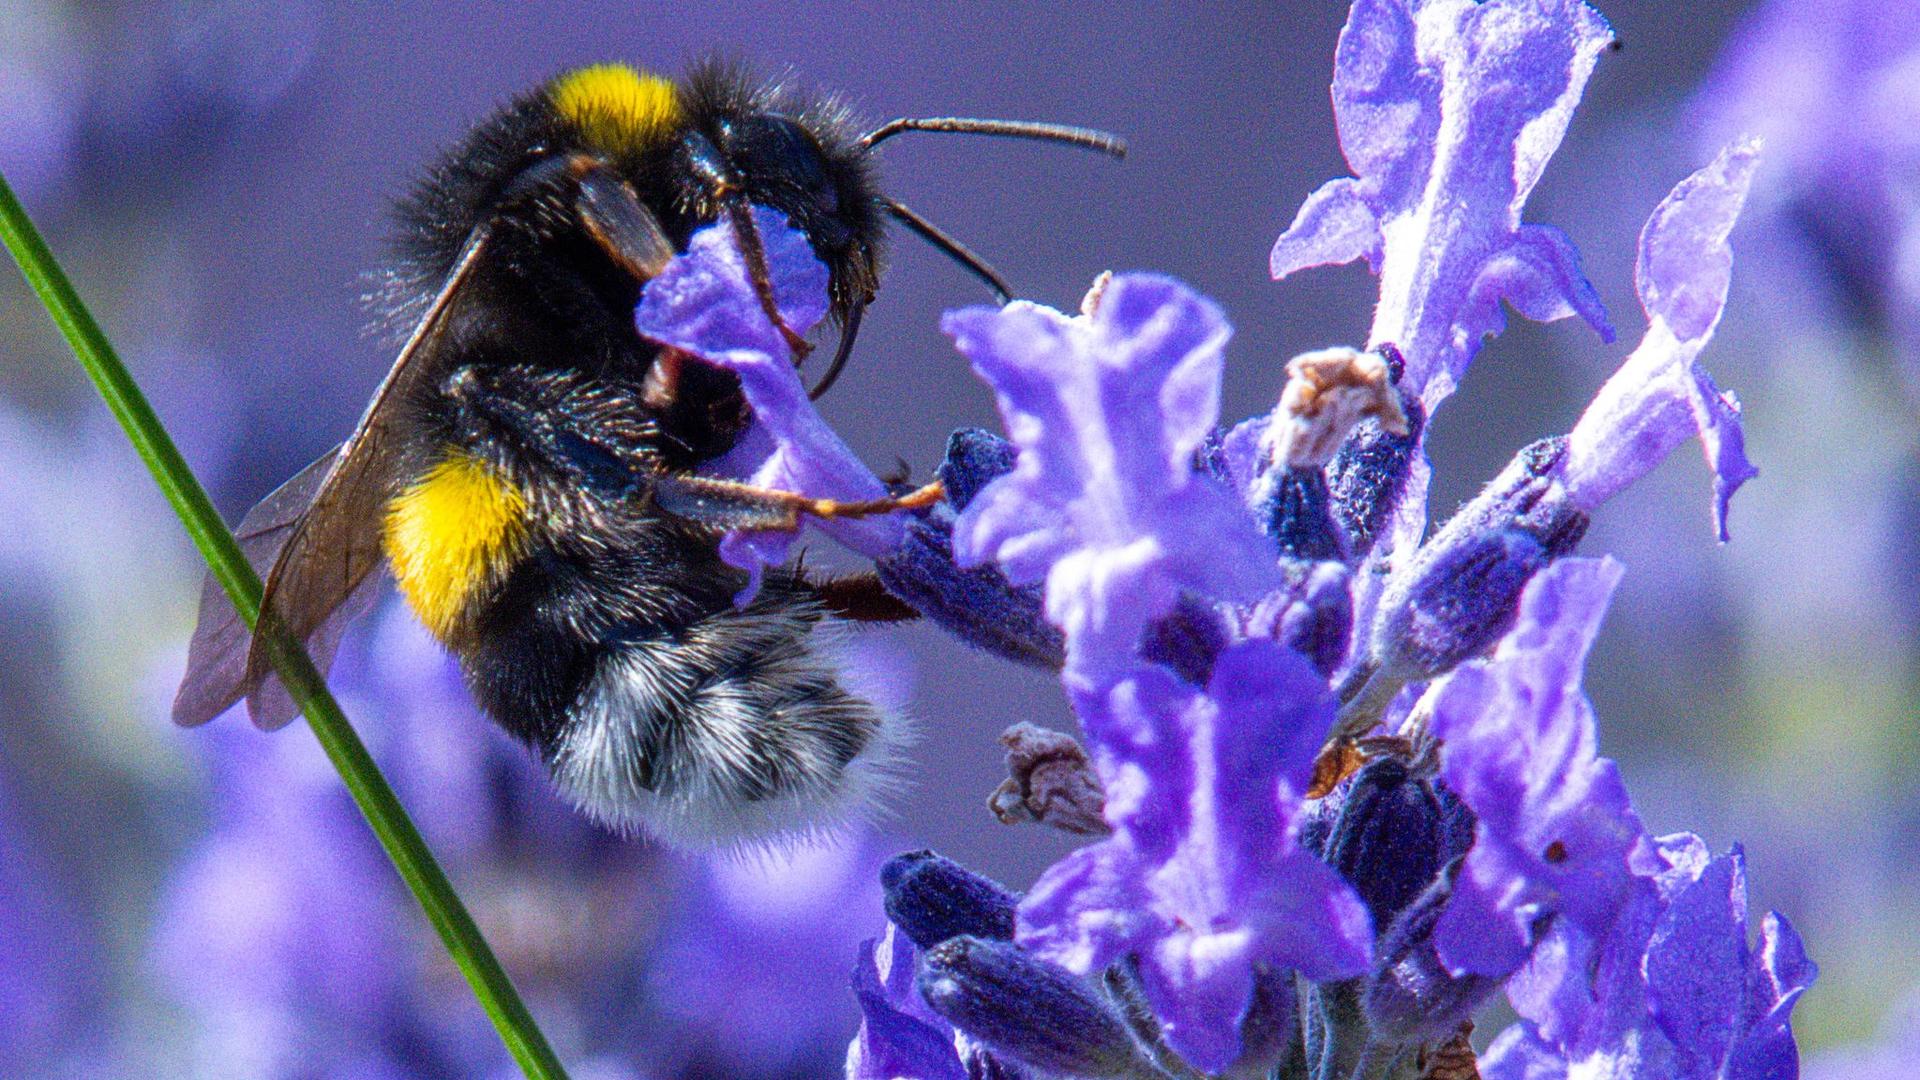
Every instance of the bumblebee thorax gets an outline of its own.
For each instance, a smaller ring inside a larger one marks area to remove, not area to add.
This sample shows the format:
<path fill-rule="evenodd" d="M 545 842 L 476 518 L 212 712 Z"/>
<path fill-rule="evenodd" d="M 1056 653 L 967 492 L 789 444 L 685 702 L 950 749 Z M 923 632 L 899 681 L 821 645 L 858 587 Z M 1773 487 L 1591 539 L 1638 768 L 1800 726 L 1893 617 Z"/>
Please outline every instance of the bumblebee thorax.
<path fill-rule="evenodd" d="M 674 82 L 621 64 L 600 64 L 576 69 L 560 76 L 551 83 L 547 93 L 557 114 L 577 129 L 590 150 L 628 160 L 653 150 L 671 138 L 683 123 L 684 111 Z"/>

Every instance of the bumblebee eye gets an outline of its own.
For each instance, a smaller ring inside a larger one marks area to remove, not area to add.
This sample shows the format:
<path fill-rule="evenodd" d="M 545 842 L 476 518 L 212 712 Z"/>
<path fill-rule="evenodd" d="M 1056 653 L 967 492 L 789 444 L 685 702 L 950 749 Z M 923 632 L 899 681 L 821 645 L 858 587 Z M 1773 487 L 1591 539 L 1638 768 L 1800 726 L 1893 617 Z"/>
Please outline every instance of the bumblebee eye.
<path fill-rule="evenodd" d="M 816 245 L 824 250 L 843 251 L 853 242 L 853 230 L 839 217 L 842 208 L 839 188 L 831 175 L 819 144 L 803 127 L 786 117 L 770 114 L 756 114 L 740 119 L 727 127 L 728 156 L 756 187 L 765 189 L 759 197 L 793 216 Z"/>

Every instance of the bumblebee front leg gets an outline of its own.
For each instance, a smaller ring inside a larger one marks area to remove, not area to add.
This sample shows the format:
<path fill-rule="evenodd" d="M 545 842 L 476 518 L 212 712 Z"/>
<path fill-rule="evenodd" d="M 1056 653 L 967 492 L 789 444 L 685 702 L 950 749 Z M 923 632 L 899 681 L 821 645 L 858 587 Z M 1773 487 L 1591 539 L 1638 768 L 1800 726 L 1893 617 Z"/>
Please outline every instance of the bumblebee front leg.
<path fill-rule="evenodd" d="M 802 514 L 825 519 L 853 519 L 931 506 L 944 498 L 944 488 L 938 480 L 902 495 L 869 500 L 847 501 L 809 497 L 801 494 L 715 478 L 676 474 L 657 477 L 654 491 L 661 507 L 678 516 L 720 529 L 789 530 L 798 527 Z"/>
<path fill-rule="evenodd" d="M 704 135 L 695 133 L 688 136 L 685 145 L 687 160 L 693 171 L 708 187 L 708 195 L 726 216 L 742 253 L 753 289 L 763 311 L 789 347 L 797 367 L 811 351 L 811 345 L 787 324 L 780 312 L 773 290 L 762 239 L 752 217 L 751 210 L 741 181 L 718 148 Z"/>

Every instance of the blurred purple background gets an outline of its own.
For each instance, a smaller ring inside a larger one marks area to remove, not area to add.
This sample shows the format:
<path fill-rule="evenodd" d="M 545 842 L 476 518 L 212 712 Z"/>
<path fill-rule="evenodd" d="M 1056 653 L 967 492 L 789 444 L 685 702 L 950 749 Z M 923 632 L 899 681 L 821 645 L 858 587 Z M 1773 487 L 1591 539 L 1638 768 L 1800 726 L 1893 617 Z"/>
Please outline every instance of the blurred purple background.
<path fill-rule="evenodd" d="M 17 187 L 230 519 L 346 432 L 392 357 L 364 332 L 360 274 L 379 262 L 388 200 L 491 105 L 576 62 L 619 58 L 670 72 L 714 52 L 845 93 L 868 119 L 952 113 L 1071 121 L 1123 132 L 1133 148 L 1125 164 L 1018 142 L 918 136 L 886 146 L 887 189 L 986 254 L 1026 296 L 1066 308 L 1101 269 L 1165 270 L 1221 301 L 1235 322 L 1225 417 L 1264 410 L 1292 353 L 1364 336 L 1374 289 L 1359 267 L 1268 282 L 1266 251 L 1308 191 L 1343 173 L 1326 94 L 1342 3 L 1123 6 L 818 4 L 256 5 L 208 1 L 0 7 L 0 167 Z M 1920 969 L 1909 928 L 1920 918 L 1920 682 L 1915 342 L 1907 329 L 1920 185 L 1898 118 L 1920 119 L 1920 25 L 1855 4 L 1693 4 L 1619 0 L 1599 5 L 1619 33 L 1528 213 L 1570 232 L 1626 343 L 1640 336 L 1630 266 L 1637 227 L 1665 190 L 1742 129 L 1769 135 L 1773 156 L 1736 243 L 1735 297 L 1706 364 L 1746 401 L 1751 451 L 1764 473 L 1735 503 L 1732 546 L 1713 544 L 1696 457 L 1685 453 L 1602 512 L 1584 549 L 1618 554 L 1629 570 L 1588 678 L 1604 734 L 1652 828 L 1748 845 L 1757 907 L 1787 911 L 1824 968 L 1795 1025 L 1810 1048 L 1867 1038 Z M 0 273 L 0 1020 L 25 1036 L 0 1041 L 6 1075 L 471 1076 L 507 1065 L 298 727 L 269 738 L 229 716 L 216 730 L 176 731 L 164 719 L 199 587 L 198 560 L 22 283 Z M 1002 774 L 996 735 L 1012 721 L 1071 722 L 1053 680 L 974 654 L 926 627 L 862 635 L 855 658 L 903 699 L 922 732 L 894 817 L 835 848 L 764 862 L 679 855 L 597 834 L 556 807 L 504 739 L 477 718 L 404 614 L 386 612 L 341 670 L 350 708 L 565 1051 L 591 1076 L 809 1076 L 832 1072 L 852 1029 L 852 945 L 882 925 L 871 870 L 886 853 L 929 845 L 1019 887 L 1066 849 L 1055 835 L 994 824 L 983 801 Z M 925 245 L 902 238 L 851 368 L 823 410 L 875 466 L 932 467 L 951 428 L 993 422 L 990 399 L 936 329 L 939 312 L 985 298 Z M 1434 430 L 1435 510 L 1443 515 L 1532 438 L 1563 430 L 1623 354 L 1577 326 L 1518 324 L 1486 350 Z M 1890 102 L 1887 132 L 1858 134 L 1863 101 Z M 1823 65 L 1833 39 L 1876 46 Z"/>

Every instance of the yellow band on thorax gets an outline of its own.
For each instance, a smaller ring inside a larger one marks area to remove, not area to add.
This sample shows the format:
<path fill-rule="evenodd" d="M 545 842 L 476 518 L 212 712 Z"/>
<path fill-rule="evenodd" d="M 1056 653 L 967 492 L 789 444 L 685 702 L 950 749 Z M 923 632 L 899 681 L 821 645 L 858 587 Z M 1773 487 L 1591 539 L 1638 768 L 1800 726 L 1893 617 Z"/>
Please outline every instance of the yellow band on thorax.
<path fill-rule="evenodd" d="M 402 594 L 419 617 L 438 636 L 444 638 L 453 630 L 470 601 L 499 581 L 522 553 L 527 529 L 526 498 L 491 466 L 463 452 L 453 451 L 393 499 L 387 508 L 383 534 L 384 549 Z"/>
<path fill-rule="evenodd" d="M 680 121 L 681 111 L 675 86 L 670 80 L 619 64 L 600 64 L 577 69 L 555 78 L 548 91 L 557 113 L 577 126 L 592 148 L 615 154 L 641 153 L 668 137 Z"/>

